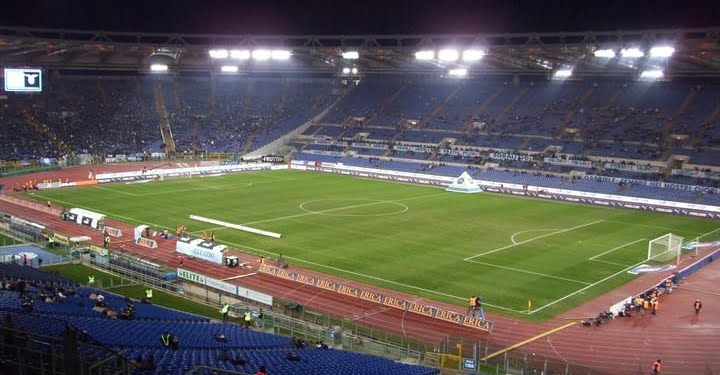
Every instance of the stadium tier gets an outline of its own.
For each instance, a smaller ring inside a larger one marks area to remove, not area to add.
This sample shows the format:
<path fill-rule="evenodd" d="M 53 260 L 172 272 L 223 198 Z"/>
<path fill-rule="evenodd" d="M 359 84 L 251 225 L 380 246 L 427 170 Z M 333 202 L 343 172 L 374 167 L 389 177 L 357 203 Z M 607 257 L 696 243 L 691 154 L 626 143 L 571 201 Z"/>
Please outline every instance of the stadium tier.
<path fill-rule="evenodd" d="M 383 373 L 397 375 L 426 375 L 439 374 L 438 370 L 399 363 L 383 358 L 329 349 L 305 349 L 292 346 L 289 338 L 255 331 L 236 324 L 210 322 L 204 318 L 140 302 L 134 304 L 135 313 L 132 319 L 112 319 L 93 309 L 98 301 L 90 299 L 91 293 L 102 294 L 104 305 L 118 311 L 129 303 L 126 299 L 107 292 L 84 288 L 63 278 L 27 267 L 13 264 L 0 264 L 0 274 L 4 288 L 0 292 L 0 314 L 5 325 L 35 335 L 62 337 L 69 325 L 93 342 L 118 350 L 129 361 L 145 362 L 152 356 L 154 364 L 153 369 L 136 369 L 133 373 L 183 374 L 198 366 L 208 366 L 250 374 L 263 365 L 271 374 L 299 375 L 324 373 L 358 375 Z M 160 338 L 164 331 L 180 337 L 179 350 L 163 348 Z M 50 303 L 40 296 L 41 292 L 55 294 L 59 291 L 65 295 L 62 299 L 54 298 Z M 297 361 L 287 359 L 290 351 L 300 355 Z M 27 297 L 33 301 L 31 309 L 26 306 Z M 223 359 L 221 351 L 236 360 Z M 218 334 L 224 335 L 225 341 L 215 339 Z M 82 352 L 86 358 L 97 353 Z M 24 284 L 20 291 L 18 283 Z"/>

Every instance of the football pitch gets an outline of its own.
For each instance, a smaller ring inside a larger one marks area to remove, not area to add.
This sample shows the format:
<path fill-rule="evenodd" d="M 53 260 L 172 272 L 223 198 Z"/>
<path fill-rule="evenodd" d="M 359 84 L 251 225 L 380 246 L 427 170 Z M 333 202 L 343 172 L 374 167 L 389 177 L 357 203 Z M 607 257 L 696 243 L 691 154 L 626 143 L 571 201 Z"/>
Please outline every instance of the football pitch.
<path fill-rule="evenodd" d="M 489 311 L 534 320 L 548 319 L 631 280 L 634 276 L 626 271 L 646 262 L 648 241 L 671 232 L 689 240 L 720 228 L 716 221 L 629 210 L 623 210 L 485 193 L 467 195 L 447 192 L 437 188 L 300 171 L 276 171 L 232 174 L 214 177 L 170 180 L 136 184 L 112 184 L 61 190 L 50 190 L 31 194 L 35 199 L 51 200 L 60 205 L 90 209 L 129 223 L 140 223 L 172 229 L 184 223 L 193 234 L 213 229 L 219 241 L 239 250 L 269 256 L 281 253 L 289 263 L 434 300 L 465 306 L 468 296 L 480 294 Z M 281 233 L 282 240 L 190 220 L 190 214 Z"/>

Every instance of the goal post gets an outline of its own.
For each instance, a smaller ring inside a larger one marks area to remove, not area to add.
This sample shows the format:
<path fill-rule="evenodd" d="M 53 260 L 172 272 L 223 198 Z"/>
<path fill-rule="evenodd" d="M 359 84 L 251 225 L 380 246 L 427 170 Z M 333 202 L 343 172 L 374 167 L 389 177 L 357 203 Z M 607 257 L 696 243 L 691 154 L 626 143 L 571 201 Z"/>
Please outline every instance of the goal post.
<path fill-rule="evenodd" d="M 647 261 L 669 262 L 674 260 L 677 265 L 679 262 L 684 238 L 670 233 L 649 241 L 648 246 Z"/>

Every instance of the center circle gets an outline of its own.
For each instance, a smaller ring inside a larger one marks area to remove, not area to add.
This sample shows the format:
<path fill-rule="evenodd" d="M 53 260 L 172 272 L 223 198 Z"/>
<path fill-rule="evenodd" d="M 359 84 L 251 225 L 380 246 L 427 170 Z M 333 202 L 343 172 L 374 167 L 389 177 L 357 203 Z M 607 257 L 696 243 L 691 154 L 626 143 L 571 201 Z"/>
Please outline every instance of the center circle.
<path fill-rule="evenodd" d="M 374 217 L 395 215 L 403 213 L 409 210 L 408 206 L 399 202 L 368 199 L 318 199 L 303 202 L 298 206 L 301 210 L 308 213 L 328 216 L 349 217 Z M 354 214 L 345 212 L 355 209 L 362 209 L 368 207 L 376 207 L 385 212 L 371 213 L 362 213 Z M 317 206 L 322 204 L 324 208 L 312 208 L 313 204 Z M 391 206 L 391 211 L 386 208 Z"/>

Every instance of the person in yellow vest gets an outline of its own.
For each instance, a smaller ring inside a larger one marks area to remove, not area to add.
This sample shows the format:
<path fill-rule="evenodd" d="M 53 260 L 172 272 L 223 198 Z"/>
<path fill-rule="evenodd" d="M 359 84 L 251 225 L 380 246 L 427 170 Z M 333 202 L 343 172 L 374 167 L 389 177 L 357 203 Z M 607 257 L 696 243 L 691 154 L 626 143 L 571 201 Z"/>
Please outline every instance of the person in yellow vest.
<path fill-rule="evenodd" d="M 228 320 L 228 317 L 230 305 L 226 302 L 223 302 L 222 308 L 221 308 L 220 312 L 223 316 L 223 321 L 225 324 Z"/>
<path fill-rule="evenodd" d="M 646 298 L 647 299 L 643 299 L 643 304 L 641 310 L 641 315 L 644 316 L 645 316 L 646 312 L 650 309 L 650 301 Z"/>
<path fill-rule="evenodd" d="M 244 319 L 245 327 L 248 328 L 249 328 L 252 322 L 252 313 L 248 310 L 246 310 L 244 314 Z"/>
<path fill-rule="evenodd" d="M 94 284 L 95 282 L 95 277 L 94 275 L 90 275 L 89 277 L 88 275 L 88 284 Z"/>
<path fill-rule="evenodd" d="M 106 234 L 104 238 L 104 248 L 108 249 L 107 248 L 109 247 L 111 240 L 111 239 L 109 235 L 110 234 Z"/>
<path fill-rule="evenodd" d="M 151 302 L 153 297 L 153 293 L 152 289 L 149 288 L 145 290 L 146 296 L 146 298 L 145 298 L 147 302 Z"/>

